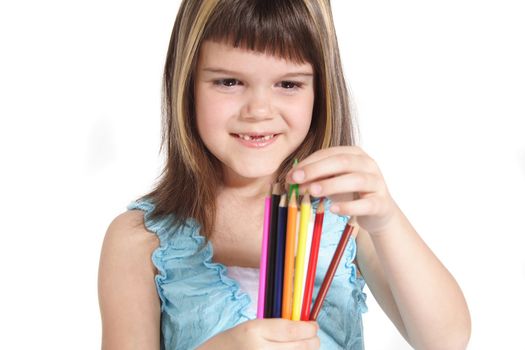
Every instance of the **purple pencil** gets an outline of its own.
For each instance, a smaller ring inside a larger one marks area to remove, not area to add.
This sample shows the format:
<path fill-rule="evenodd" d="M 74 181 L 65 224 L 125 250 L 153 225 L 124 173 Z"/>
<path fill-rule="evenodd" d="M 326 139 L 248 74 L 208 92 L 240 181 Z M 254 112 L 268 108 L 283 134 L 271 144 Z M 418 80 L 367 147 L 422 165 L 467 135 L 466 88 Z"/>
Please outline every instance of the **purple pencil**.
<path fill-rule="evenodd" d="M 265 303 L 266 275 L 267 258 L 269 226 L 270 220 L 271 198 L 271 185 L 270 190 L 268 194 L 265 199 L 264 217 L 263 228 L 262 247 L 260 261 L 259 288 L 258 296 L 257 319 L 264 319 Z"/>

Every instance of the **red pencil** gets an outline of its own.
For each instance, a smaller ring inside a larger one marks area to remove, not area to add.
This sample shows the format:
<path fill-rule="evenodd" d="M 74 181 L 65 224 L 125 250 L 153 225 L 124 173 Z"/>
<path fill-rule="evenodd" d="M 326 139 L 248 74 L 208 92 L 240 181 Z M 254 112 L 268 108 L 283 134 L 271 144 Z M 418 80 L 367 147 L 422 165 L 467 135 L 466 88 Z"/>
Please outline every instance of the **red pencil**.
<path fill-rule="evenodd" d="M 354 230 L 357 234 L 359 227 L 356 221 L 354 216 L 347 224 L 341 237 L 328 269 L 321 286 L 317 297 L 311 312 L 309 320 L 316 320 L 328 290 L 331 284 L 337 268 L 341 259 L 343 255 L 347 244 Z"/>
<path fill-rule="evenodd" d="M 316 213 L 312 240 L 309 260 L 304 293 L 301 316 L 301 320 L 305 321 L 309 320 L 310 309 L 311 305 L 313 291 L 314 287 L 315 277 L 318 259 L 319 248 L 322 230 L 322 226 L 324 217 L 324 197 L 320 199 L 320 201 Z"/>

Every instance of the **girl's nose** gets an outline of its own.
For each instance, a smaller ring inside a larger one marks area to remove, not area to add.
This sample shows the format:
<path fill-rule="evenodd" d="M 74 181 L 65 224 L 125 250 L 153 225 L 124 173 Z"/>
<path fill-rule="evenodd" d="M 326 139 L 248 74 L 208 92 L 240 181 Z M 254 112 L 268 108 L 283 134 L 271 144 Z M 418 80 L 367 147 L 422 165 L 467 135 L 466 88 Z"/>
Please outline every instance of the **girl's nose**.
<path fill-rule="evenodd" d="M 259 91 L 251 94 L 248 99 L 246 104 L 243 109 L 241 116 L 244 119 L 250 119 L 254 120 L 261 119 L 266 119 L 271 118 L 273 113 L 272 108 L 271 99 L 268 92 Z"/>

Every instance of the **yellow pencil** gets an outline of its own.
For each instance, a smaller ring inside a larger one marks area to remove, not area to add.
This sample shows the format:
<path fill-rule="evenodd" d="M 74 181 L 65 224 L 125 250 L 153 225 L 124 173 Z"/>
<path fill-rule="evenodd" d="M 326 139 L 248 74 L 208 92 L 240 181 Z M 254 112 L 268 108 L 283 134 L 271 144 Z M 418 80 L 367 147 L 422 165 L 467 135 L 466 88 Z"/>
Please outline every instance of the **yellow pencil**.
<path fill-rule="evenodd" d="M 301 305 L 304 303 L 304 292 L 306 288 L 306 281 L 309 263 L 311 251 L 312 240 L 313 236 L 313 232 L 315 224 L 315 215 L 312 215 L 311 211 L 310 211 L 308 227 L 307 232 L 306 247 L 304 263 L 303 280 L 302 278 L 303 283 L 301 299 L 302 300 Z"/>
<path fill-rule="evenodd" d="M 295 267 L 293 296 L 292 307 L 292 320 L 300 320 L 302 305 L 302 301 L 304 289 L 304 282 L 303 284 L 305 265 L 305 260 L 308 230 L 309 226 L 311 206 L 309 195 L 306 193 L 303 197 L 300 207 L 300 225 L 298 239 L 298 243 Z"/>

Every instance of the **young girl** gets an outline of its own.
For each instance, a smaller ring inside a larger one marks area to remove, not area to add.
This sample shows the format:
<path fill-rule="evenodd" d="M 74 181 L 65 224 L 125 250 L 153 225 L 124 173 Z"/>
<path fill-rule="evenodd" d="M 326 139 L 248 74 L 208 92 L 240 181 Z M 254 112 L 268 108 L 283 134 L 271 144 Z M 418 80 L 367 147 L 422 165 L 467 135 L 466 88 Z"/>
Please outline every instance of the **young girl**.
<path fill-rule="evenodd" d="M 406 340 L 417 349 L 464 349 L 471 333 L 469 313 L 461 291 L 454 279 L 421 239 L 390 195 L 378 166 L 366 152 L 356 145 L 355 124 L 350 115 L 349 100 L 340 60 L 329 0 L 205 0 L 183 0 L 173 29 L 165 66 L 163 144 L 167 151 L 167 159 L 162 176 L 152 192 L 135 201 L 110 224 L 102 247 L 99 278 L 99 295 L 103 327 L 102 348 L 111 349 L 363 349 L 362 313 L 367 309 L 363 289 L 365 281 L 382 308 Z M 264 200 L 271 183 L 289 184 L 298 182 L 301 194 L 308 193 L 314 197 L 314 210 L 323 195 L 327 200 L 314 296 L 317 292 L 340 236 L 349 218 L 355 216 L 360 227 L 358 236 L 350 241 L 316 322 L 255 318 L 261 249 Z M 301 161 L 292 169 L 294 157 Z"/>

